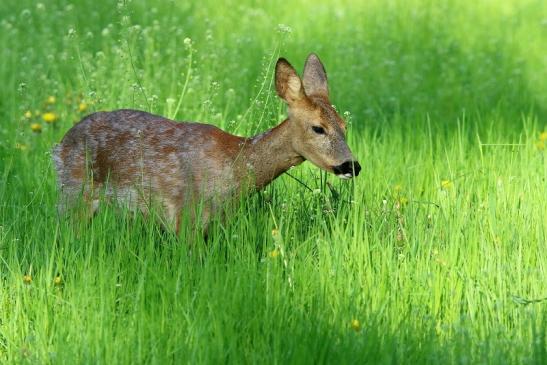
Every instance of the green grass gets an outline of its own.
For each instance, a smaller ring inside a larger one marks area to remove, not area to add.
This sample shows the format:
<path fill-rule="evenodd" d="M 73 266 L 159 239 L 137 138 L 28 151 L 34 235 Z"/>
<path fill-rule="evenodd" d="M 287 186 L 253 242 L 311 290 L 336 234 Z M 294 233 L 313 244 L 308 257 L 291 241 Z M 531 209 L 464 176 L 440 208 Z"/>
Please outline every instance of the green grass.
<path fill-rule="evenodd" d="M 539 135 L 547 129 L 547 4 L 543 1 L 376 1 L 321 4 L 305 1 L 253 5 L 251 1 L 156 2 L 155 6 L 143 2 L 51 1 L 9 0 L 0 2 L 0 304 L 0 363 L 318 363 L 547 364 L 547 156 Z M 319 53 L 329 73 L 332 101 L 349 121 L 349 144 L 363 167 L 362 176 L 344 183 L 306 163 L 290 172 L 312 191 L 285 174 L 260 193 L 243 200 L 234 215 L 224 223 L 215 222 L 209 241 L 192 247 L 139 216 L 104 208 L 91 223 L 70 224 L 57 219 L 55 178 L 49 150 L 71 126 L 89 111 L 134 107 L 183 120 L 203 120 L 243 136 L 267 129 L 284 119 L 285 110 L 272 88 L 272 72 L 276 57 L 285 56 L 300 70 L 308 52 Z M 50 125 L 34 112 L 54 112 L 59 118 Z M 32 133 L 31 123 L 40 123 L 42 133 Z"/>

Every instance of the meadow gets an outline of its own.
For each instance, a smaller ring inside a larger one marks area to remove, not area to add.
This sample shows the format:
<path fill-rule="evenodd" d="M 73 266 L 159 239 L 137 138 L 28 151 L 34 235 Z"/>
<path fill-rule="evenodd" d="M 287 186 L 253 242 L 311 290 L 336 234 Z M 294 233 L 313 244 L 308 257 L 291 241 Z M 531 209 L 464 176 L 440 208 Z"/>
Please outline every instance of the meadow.
<path fill-rule="evenodd" d="M 547 3 L 540 0 L 470 1 L 388 0 L 315 2 L 311 1 L 179 1 L 3 0 L 0 9 L 0 364 L 273 363 L 547 364 Z M 208 122 L 238 135 L 253 135 L 272 127 L 287 117 L 285 107 L 273 90 L 273 68 L 278 57 L 286 57 L 300 72 L 309 52 L 316 52 L 326 65 L 333 104 L 348 123 L 348 142 L 363 168 L 360 177 L 344 182 L 306 162 L 273 182 L 265 190 L 241 200 L 234 214 L 224 222 L 215 221 L 208 242 L 199 241 L 190 249 L 185 239 L 164 231 L 155 221 L 107 207 L 90 222 L 71 223 L 56 216 L 57 190 L 50 150 L 74 123 L 93 111 L 132 107 L 176 119 Z"/>

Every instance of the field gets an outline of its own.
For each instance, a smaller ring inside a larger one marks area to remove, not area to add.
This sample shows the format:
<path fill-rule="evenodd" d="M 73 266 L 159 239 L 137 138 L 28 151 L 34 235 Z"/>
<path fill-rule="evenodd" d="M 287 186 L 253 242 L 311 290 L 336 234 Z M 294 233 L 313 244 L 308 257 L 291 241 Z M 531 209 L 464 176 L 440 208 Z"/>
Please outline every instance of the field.
<path fill-rule="evenodd" d="M 0 364 L 267 363 L 547 364 L 547 2 L 539 0 L 351 1 L 324 3 L 302 0 L 288 2 L 218 1 L 127 1 L 3 0 L 0 9 Z M 90 112 L 134 107 L 177 119 L 209 122 L 235 134 L 251 136 L 272 127 L 286 118 L 286 109 L 273 88 L 273 68 L 278 57 L 284 56 L 300 71 L 309 52 L 317 52 L 327 68 L 332 102 L 349 124 L 348 142 L 363 167 L 360 177 L 344 182 L 306 162 L 286 173 L 261 192 L 241 200 L 236 212 L 224 222 L 215 221 L 208 242 L 199 241 L 189 248 L 184 231 L 180 238 L 163 230 L 157 222 L 107 206 L 91 222 L 59 220 L 56 209 L 57 191 L 50 150 L 74 123 Z"/>

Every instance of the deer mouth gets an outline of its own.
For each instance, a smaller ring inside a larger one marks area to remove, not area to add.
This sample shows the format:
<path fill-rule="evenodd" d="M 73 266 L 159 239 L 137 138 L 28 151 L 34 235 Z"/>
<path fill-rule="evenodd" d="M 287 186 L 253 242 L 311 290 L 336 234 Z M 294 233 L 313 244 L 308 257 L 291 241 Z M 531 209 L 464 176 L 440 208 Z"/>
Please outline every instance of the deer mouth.
<path fill-rule="evenodd" d="M 350 173 L 345 173 L 347 174 L 337 174 L 335 175 L 341 179 L 346 180 L 348 180 L 354 177 L 354 175 Z"/>
<path fill-rule="evenodd" d="M 338 177 L 345 180 L 348 179 L 352 178 L 359 175 L 361 168 L 359 162 L 355 161 L 347 161 L 337 166 L 332 166 L 332 170 L 336 175 Z"/>

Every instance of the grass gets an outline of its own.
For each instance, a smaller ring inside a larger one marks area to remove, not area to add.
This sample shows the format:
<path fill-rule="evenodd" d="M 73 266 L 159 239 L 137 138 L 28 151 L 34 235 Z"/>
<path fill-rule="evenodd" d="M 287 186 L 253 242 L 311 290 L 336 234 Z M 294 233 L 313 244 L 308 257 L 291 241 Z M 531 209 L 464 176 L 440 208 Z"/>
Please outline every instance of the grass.
<path fill-rule="evenodd" d="M 306 1 L 256 6 L 249 1 L 158 2 L 120 1 L 115 8 L 110 2 L 8 0 L 0 3 L 0 343 L 1 363 L 435 363 L 547 364 L 547 167 L 545 144 L 547 94 L 546 33 L 547 6 L 541 1 L 347 1 L 322 5 Z M 350 123 L 349 143 L 364 169 L 361 176 L 349 182 L 341 182 L 306 163 L 290 172 L 310 189 L 285 174 L 261 193 L 242 200 L 237 212 L 223 224 L 215 222 L 210 240 L 192 248 L 138 215 L 103 209 L 91 223 L 72 226 L 57 219 L 55 179 L 49 151 L 73 123 L 91 111 L 133 107 L 184 120 L 203 120 L 243 136 L 259 132 L 283 120 L 285 111 L 272 88 L 272 69 L 277 56 L 284 56 L 301 70 L 306 55 L 313 50 L 321 56 L 329 73 L 333 102 Z M 44 121 L 45 112 L 55 113 L 51 124 Z"/>

